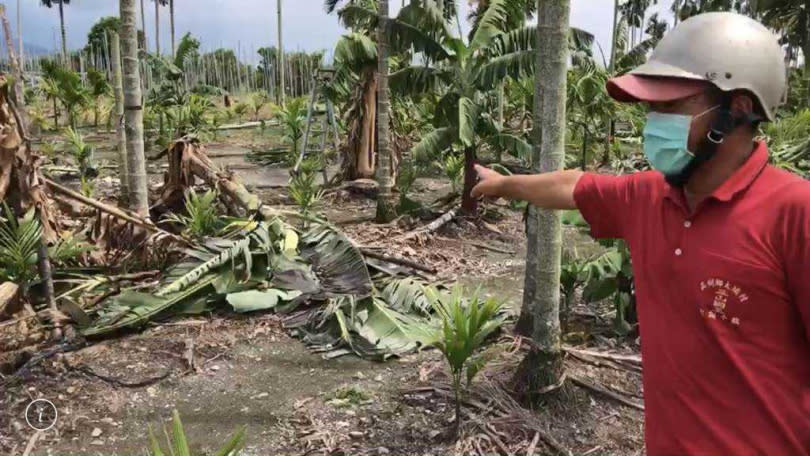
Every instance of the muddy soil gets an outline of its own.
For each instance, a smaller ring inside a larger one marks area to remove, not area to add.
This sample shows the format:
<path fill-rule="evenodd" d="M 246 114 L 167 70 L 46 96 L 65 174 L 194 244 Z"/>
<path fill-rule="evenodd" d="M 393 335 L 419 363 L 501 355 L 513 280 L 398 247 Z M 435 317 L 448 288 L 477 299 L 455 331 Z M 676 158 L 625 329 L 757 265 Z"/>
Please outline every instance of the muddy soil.
<path fill-rule="evenodd" d="M 439 455 L 463 452 L 459 444 L 445 435 L 455 413 L 446 397 L 434 395 L 424 387 L 449 382 L 439 354 L 432 350 L 377 364 L 350 356 L 328 360 L 307 350 L 302 343 L 290 337 L 273 314 L 219 314 L 177 318 L 152 324 L 140 333 L 131 333 L 43 361 L 21 381 L 6 385 L 0 396 L 0 454 L 22 454 L 35 432 L 24 423 L 25 406 L 37 397 L 51 400 L 60 412 L 57 425 L 41 434 L 30 455 L 141 455 L 147 453 L 149 425 L 161 440 L 173 408 L 179 411 L 193 449 L 211 454 L 240 426 L 247 426 L 246 455 L 309 454 L 366 454 Z M 424 222 L 414 216 L 384 227 L 363 221 L 373 217 L 375 201 L 344 191 L 330 192 L 322 212 L 361 245 L 379 247 L 437 269 L 433 280 L 448 283 L 458 282 L 504 301 L 517 314 L 522 296 L 525 243 L 521 213 L 503 204 L 493 206 L 493 215 L 483 221 L 458 218 L 431 236 L 404 242 L 390 241 Z M 574 454 L 634 455 L 643 453 L 642 412 L 571 386 L 564 399 L 540 404 L 527 412 Z M 244 158 L 257 136 L 236 131 L 230 138 L 207 147 L 215 162 L 230 166 L 247 185 L 267 190 L 258 192 L 268 204 L 285 201 L 286 169 L 257 167 Z M 640 374 L 568 359 L 568 372 L 633 397 L 641 397 Z M 606 309 L 578 307 L 587 322 L 571 327 L 586 328 L 586 336 L 575 336 L 605 349 L 634 352 L 638 346 L 608 336 Z M 520 357 L 507 328 L 499 345 L 503 354 L 482 375 L 481 382 L 500 381 L 505 386 Z M 442 180 L 422 178 L 414 186 L 414 198 L 430 202 L 450 191 Z M 565 230 L 565 248 L 593 249 L 593 243 L 574 230 Z M 103 173 L 97 190 L 104 195 L 114 191 L 114 170 Z M 499 433 L 508 444 L 533 438 Z M 150 170 L 152 184 L 162 179 L 158 162 Z M 101 150 L 98 157 L 114 163 L 114 152 Z M 551 454 L 541 441 L 535 454 Z M 478 436 L 463 434 L 466 442 Z"/>

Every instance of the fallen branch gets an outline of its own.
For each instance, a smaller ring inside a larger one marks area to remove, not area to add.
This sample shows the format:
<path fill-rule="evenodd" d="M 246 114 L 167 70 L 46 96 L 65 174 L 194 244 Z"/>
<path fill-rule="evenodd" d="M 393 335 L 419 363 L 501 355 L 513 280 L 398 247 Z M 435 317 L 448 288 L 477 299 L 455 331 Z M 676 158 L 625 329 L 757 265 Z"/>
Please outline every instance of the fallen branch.
<path fill-rule="evenodd" d="M 535 432 L 535 434 L 528 448 L 527 449 L 526 456 L 534 456 L 534 454 L 535 450 L 540 438 L 540 434 L 539 432 Z"/>
<path fill-rule="evenodd" d="M 386 262 L 400 265 L 432 274 L 436 274 L 437 270 L 436 269 L 408 259 L 396 256 L 380 253 L 367 248 L 360 248 L 361 253 L 365 256 L 377 259 Z"/>
<path fill-rule="evenodd" d="M 37 441 L 41 436 L 43 432 L 38 430 L 30 437 L 30 438 L 26 446 L 22 456 L 29 456 L 33 450 Z"/>
<path fill-rule="evenodd" d="M 575 385 L 594 392 L 600 395 L 613 400 L 629 407 L 631 407 L 644 412 L 644 406 L 635 402 L 629 400 L 614 392 L 597 385 L 588 382 L 580 378 L 572 376 L 568 377 Z"/>
<path fill-rule="evenodd" d="M 135 388 L 147 386 L 154 384 L 166 378 L 170 375 L 171 371 L 167 369 L 166 371 L 158 376 L 135 382 L 128 382 L 108 376 L 97 373 L 88 367 L 86 366 L 69 366 L 68 367 L 73 370 L 83 373 L 89 376 L 94 377 L 111 384 L 123 387 L 131 388 Z"/>
<path fill-rule="evenodd" d="M 633 363 L 641 366 L 642 360 L 640 356 L 636 355 L 624 355 L 607 353 L 588 350 L 579 349 L 569 346 L 564 346 L 563 350 L 570 353 L 575 353 L 593 357 L 609 359 L 616 361 Z"/>
<path fill-rule="evenodd" d="M 476 247 L 486 250 L 489 250 L 498 253 L 509 254 L 511 255 L 517 252 L 514 250 L 504 249 L 481 242 L 471 240 L 461 239 L 456 239 L 438 236 L 436 236 L 435 239 L 440 241 L 447 242 L 455 242 L 463 244 L 467 244 Z"/>
<path fill-rule="evenodd" d="M 458 208 L 455 208 L 450 210 L 432 222 L 420 228 L 404 234 L 393 239 L 392 241 L 403 241 L 411 239 L 421 235 L 425 235 L 433 232 L 437 230 L 454 218 L 456 215 Z"/>
<path fill-rule="evenodd" d="M 129 222 L 141 227 L 149 231 L 160 233 L 176 241 L 184 244 L 188 246 L 193 246 L 193 243 L 187 239 L 164 230 L 158 227 L 148 220 L 124 210 L 87 197 L 79 193 L 58 184 L 44 177 L 43 180 L 52 191 L 73 199 L 113 216 Z"/>
<path fill-rule="evenodd" d="M 573 351 L 566 351 L 566 353 L 574 358 L 586 363 L 599 367 L 603 367 L 612 368 L 618 370 L 636 373 L 641 373 L 642 371 L 641 367 L 629 363 L 615 362 L 609 359 L 601 358 L 595 358 Z"/>

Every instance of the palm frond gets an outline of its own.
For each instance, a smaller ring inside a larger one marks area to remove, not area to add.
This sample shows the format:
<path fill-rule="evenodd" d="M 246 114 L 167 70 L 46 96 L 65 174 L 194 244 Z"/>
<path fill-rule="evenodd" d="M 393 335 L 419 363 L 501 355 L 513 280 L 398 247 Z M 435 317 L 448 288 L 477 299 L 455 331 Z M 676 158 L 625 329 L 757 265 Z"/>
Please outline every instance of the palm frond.
<path fill-rule="evenodd" d="M 517 80 L 530 76 L 534 74 L 536 55 L 533 50 L 525 50 L 502 55 L 490 59 L 483 65 L 478 70 L 476 77 L 476 85 L 483 90 L 490 90 L 495 87 L 502 81 L 507 78 L 511 78 Z"/>
<path fill-rule="evenodd" d="M 632 49 L 618 59 L 614 68 L 617 72 L 622 73 L 642 64 L 646 61 L 647 55 L 657 44 L 658 40 L 654 38 L 648 38 L 637 45 Z"/>
<path fill-rule="evenodd" d="M 33 210 L 29 211 L 25 216 L 18 220 L 12 210 L 3 201 L 3 216 L 5 220 L 0 219 L 0 280 L 8 280 L 23 284 L 32 280 L 36 275 L 35 267 L 36 261 L 36 254 L 41 241 L 42 227 Z"/>

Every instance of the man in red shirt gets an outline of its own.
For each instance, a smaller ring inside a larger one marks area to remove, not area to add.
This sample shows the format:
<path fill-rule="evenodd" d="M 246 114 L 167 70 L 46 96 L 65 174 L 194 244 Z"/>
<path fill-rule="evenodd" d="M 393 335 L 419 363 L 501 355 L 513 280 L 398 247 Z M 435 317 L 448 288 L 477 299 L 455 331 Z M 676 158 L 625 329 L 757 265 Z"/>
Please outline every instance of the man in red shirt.
<path fill-rule="evenodd" d="M 644 152 L 655 170 L 617 177 L 571 170 L 528 176 L 505 176 L 478 166 L 480 181 L 473 194 L 526 200 L 539 207 L 551 209 L 580 209 L 596 237 L 625 238 L 631 251 L 635 280 L 643 362 L 647 451 L 651 455 L 810 455 L 810 182 L 769 165 L 766 144 L 754 141 L 758 122 L 772 120 L 786 90 L 784 57 L 775 35 L 750 18 L 730 13 L 709 13 L 682 22 L 662 40 L 646 64 L 607 83 L 610 95 L 621 102 L 644 102 L 650 107 L 644 132 Z"/>

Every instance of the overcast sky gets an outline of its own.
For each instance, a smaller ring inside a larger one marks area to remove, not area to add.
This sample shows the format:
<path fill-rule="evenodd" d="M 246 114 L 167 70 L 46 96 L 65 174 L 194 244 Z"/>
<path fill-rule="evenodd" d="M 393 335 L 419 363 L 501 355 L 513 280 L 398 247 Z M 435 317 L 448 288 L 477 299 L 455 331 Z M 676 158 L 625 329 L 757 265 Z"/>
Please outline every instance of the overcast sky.
<path fill-rule="evenodd" d="M 211 50 L 220 47 L 241 48 L 242 59 L 251 60 L 257 48 L 274 44 L 276 40 L 276 0 L 175 0 L 177 40 L 188 31 L 201 40 L 203 50 Z M 290 50 L 326 50 L 329 54 L 340 34 L 345 32 L 339 25 L 336 17 L 325 14 L 322 0 L 283 0 L 284 48 Z M 41 6 L 39 0 L 6 0 L 9 17 L 16 35 L 17 1 L 21 4 L 23 35 L 26 44 L 49 49 L 59 49 L 59 27 L 58 8 L 49 9 Z M 72 0 L 65 8 L 68 46 L 73 49 L 85 46 L 88 30 L 100 17 L 118 14 L 118 0 Z M 610 40 L 612 21 L 612 0 L 572 0 L 571 24 L 595 34 L 606 53 Z M 153 0 L 143 0 L 146 11 L 147 33 L 150 49 L 154 49 L 155 12 Z M 161 48 L 168 51 L 170 44 L 168 7 L 161 7 Z M 666 11 L 672 0 L 661 0 L 655 10 Z M 398 9 L 402 1 L 390 0 L 393 15 Z M 466 0 L 461 0 L 465 18 L 469 8 Z"/>

